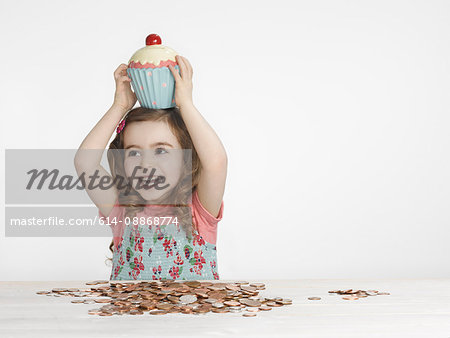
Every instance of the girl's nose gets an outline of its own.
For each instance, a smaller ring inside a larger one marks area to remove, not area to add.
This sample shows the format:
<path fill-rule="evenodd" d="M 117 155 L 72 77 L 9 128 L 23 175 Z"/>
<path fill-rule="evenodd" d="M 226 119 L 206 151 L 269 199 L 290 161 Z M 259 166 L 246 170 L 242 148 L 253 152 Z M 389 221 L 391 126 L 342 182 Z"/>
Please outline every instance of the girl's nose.
<path fill-rule="evenodd" d="M 147 174 L 150 173 L 151 170 L 154 166 L 154 158 L 152 155 L 151 151 L 147 150 L 145 150 L 143 155 L 141 158 L 141 166 L 148 169 Z"/>

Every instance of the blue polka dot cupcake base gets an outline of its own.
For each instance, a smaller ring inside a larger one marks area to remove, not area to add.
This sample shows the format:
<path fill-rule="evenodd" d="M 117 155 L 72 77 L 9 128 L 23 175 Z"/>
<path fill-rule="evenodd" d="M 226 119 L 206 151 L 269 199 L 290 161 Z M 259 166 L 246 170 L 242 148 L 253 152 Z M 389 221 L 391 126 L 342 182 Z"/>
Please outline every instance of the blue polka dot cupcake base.
<path fill-rule="evenodd" d="M 134 91 L 141 106 L 147 108 L 162 108 L 160 109 L 170 108 L 175 106 L 175 80 L 169 68 L 165 66 L 161 67 L 153 68 L 127 68 L 127 74 L 131 79 L 131 83 Z M 179 66 L 175 64 L 175 69 L 179 72 Z"/>

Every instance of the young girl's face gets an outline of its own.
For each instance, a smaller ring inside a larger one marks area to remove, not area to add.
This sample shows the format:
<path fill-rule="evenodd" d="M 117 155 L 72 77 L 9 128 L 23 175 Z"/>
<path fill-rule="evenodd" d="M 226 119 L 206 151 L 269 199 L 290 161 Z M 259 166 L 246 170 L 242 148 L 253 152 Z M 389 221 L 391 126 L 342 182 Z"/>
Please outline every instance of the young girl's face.
<path fill-rule="evenodd" d="M 124 131 L 124 166 L 127 177 L 130 179 L 134 171 L 134 178 L 131 183 L 134 189 L 149 203 L 155 201 L 170 190 L 175 187 L 181 177 L 183 162 L 183 151 L 175 136 L 170 129 L 169 125 L 164 121 L 140 121 L 131 123 L 127 125 Z M 145 181 L 151 174 L 153 170 L 153 178 L 160 176 L 165 179 L 154 185 L 154 182 L 148 184 L 149 188 L 144 188 Z M 142 177 L 141 187 L 138 187 L 138 177 Z"/>

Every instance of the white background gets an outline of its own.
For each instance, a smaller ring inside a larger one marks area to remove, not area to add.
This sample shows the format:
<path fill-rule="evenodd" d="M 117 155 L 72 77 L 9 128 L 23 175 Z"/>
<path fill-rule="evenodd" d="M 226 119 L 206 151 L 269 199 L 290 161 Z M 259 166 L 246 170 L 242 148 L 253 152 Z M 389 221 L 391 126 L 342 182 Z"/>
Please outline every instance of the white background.
<path fill-rule="evenodd" d="M 1 100 L 2 152 L 0 169 L 4 179 L 4 148 L 75 149 L 111 105 L 114 91 L 113 71 L 121 63 L 127 63 L 132 54 L 144 45 L 145 37 L 151 33 L 160 34 L 163 43 L 189 59 L 194 69 L 194 103 L 220 137 L 227 151 L 229 161 L 223 220 L 218 224 L 218 270 L 221 279 L 332 278 L 450 278 L 450 162 L 449 158 L 450 20 L 450 4 L 446 1 L 226 1 L 220 4 L 213 1 L 148 1 L 26 1 L 2 2 L 0 13 L 1 41 Z M 4 211 L 2 207 L 0 241 L 0 280 L 87 280 L 108 278 L 111 270 L 103 261 L 109 255 L 110 238 L 4 238 Z M 4 184 L 0 198 L 4 204 Z"/>

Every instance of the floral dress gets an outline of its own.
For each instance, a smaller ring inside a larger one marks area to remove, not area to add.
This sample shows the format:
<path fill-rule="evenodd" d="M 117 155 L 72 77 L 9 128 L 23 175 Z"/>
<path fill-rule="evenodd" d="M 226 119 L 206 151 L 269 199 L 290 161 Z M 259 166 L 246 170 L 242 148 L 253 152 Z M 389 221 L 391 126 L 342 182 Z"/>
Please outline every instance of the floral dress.
<path fill-rule="evenodd" d="M 110 280 L 159 280 L 163 279 L 182 280 L 218 279 L 216 247 L 216 241 L 217 223 L 222 219 L 223 209 L 223 200 L 217 217 L 213 216 L 204 208 L 199 200 L 197 190 L 193 194 L 193 202 L 191 206 L 191 215 L 197 226 L 192 228 L 190 239 L 186 236 L 186 231 L 175 222 L 158 225 L 154 224 L 150 225 L 139 222 L 132 223 L 121 228 L 122 233 L 116 232 L 114 238 L 114 247 Z M 124 220 L 125 208 L 116 204 L 108 217 L 109 222 Z M 155 215 L 146 208 L 141 212 L 137 213 L 136 217 Z M 105 217 L 100 211 L 99 212 L 100 217 Z M 203 236 L 199 232 L 199 228 Z"/>
<path fill-rule="evenodd" d="M 206 242 L 200 234 L 194 228 L 192 234 L 192 240 L 187 239 L 183 229 L 178 225 L 172 223 L 167 225 L 137 226 L 130 225 L 126 227 L 117 247 L 114 247 L 113 262 L 110 280 L 156 280 L 167 279 L 180 280 L 219 279 L 217 267 L 216 245 Z"/>

